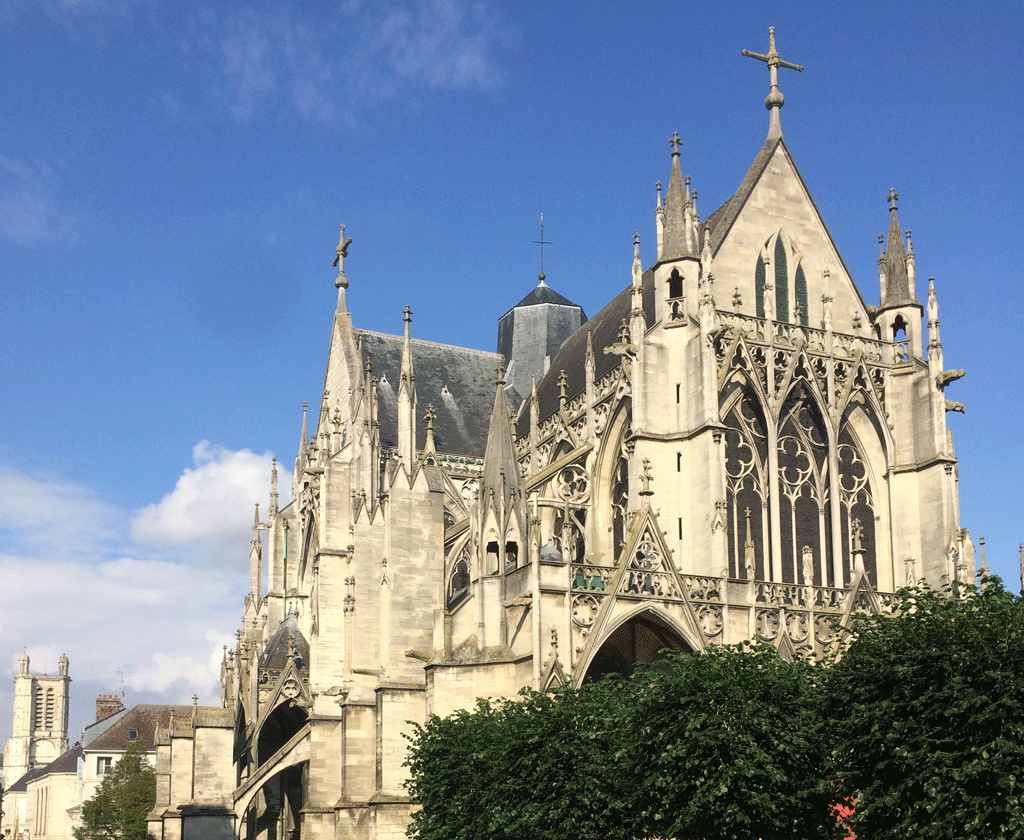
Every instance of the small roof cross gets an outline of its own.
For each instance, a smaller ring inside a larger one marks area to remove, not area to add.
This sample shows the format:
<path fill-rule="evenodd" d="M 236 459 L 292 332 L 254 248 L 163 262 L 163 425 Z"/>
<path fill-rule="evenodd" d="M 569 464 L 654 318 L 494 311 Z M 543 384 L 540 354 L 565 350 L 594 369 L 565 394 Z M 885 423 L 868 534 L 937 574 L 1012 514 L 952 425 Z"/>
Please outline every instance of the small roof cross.
<path fill-rule="evenodd" d="M 540 240 L 533 240 L 533 244 L 540 244 L 540 272 L 538 278 L 541 283 L 543 283 L 545 279 L 544 268 L 544 248 L 545 244 L 555 244 L 544 239 L 544 229 L 543 212 L 540 217 Z"/>
<path fill-rule="evenodd" d="M 890 211 L 895 211 L 897 208 L 898 194 L 894 188 L 890 188 L 890 190 L 887 196 L 887 201 L 890 206 Z"/>
<path fill-rule="evenodd" d="M 670 139 L 670 144 L 673 148 L 672 156 L 679 156 L 680 152 L 679 150 L 682 145 L 682 141 L 677 131 L 676 133 L 675 131 Z"/>
<path fill-rule="evenodd" d="M 410 323 L 412 319 L 411 317 L 413 313 L 410 307 L 407 304 L 403 310 L 403 319 L 406 323 Z"/>
<path fill-rule="evenodd" d="M 431 402 L 428 407 L 424 418 L 426 422 L 428 431 L 433 429 L 433 422 L 437 416 L 433 405 Z"/>

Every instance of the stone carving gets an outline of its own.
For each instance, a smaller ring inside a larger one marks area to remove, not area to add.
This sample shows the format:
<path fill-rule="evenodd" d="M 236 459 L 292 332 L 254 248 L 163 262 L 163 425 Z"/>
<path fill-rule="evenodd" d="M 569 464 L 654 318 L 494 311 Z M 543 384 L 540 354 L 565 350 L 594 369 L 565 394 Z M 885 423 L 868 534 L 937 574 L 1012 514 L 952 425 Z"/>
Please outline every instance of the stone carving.
<path fill-rule="evenodd" d="M 705 636 L 709 638 L 715 637 L 722 631 L 724 624 L 721 607 L 705 605 L 698 611 L 698 621 Z"/>
<path fill-rule="evenodd" d="M 589 628 L 595 621 L 599 608 L 599 601 L 595 596 L 588 594 L 578 594 L 573 596 L 572 605 L 572 618 L 575 624 L 584 628 Z"/>
<path fill-rule="evenodd" d="M 765 641 L 773 641 L 778 635 L 780 624 L 780 616 L 778 610 L 770 610 L 764 609 L 757 611 L 755 618 L 756 632 L 759 638 Z"/>

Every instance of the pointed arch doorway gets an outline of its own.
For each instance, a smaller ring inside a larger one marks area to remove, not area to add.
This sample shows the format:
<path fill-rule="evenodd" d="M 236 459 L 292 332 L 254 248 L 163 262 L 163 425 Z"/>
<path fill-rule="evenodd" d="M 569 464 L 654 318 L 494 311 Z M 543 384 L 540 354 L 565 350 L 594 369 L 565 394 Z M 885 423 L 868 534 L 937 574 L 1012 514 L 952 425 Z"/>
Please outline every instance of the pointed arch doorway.
<path fill-rule="evenodd" d="M 613 631 L 603 643 L 592 658 L 583 678 L 583 683 L 598 680 L 609 674 L 617 674 L 627 678 L 639 665 L 650 665 L 666 659 L 666 650 L 691 653 L 695 650 L 665 621 L 653 613 L 645 611 L 629 619 Z"/>

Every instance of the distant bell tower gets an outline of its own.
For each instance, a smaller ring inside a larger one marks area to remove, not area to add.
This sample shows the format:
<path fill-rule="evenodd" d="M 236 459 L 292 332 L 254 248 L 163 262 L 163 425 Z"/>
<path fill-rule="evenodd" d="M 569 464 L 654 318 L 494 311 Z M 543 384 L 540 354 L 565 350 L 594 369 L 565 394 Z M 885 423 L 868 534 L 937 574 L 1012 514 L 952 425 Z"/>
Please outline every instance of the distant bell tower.
<path fill-rule="evenodd" d="M 537 286 L 515 306 L 499 318 L 497 352 L 503 356 L 507 367 L 505 377 L 505 382 L 516 390 L 519 400 L 530 395 L 534 376 L 539 381 L 547 371 L 550 362 L 566 339 L 588 320 L 581 307 L 562 296 L 547 285 L 543 267 L 544 244 L 552 244 L 544 239 L 544 223 L 541 215 L 541 238 L 535 243 L 540 245 L 541 265 Z"/>
<path fill-rule="evenodd" d="M 19 656 L 14 695 L 12 733 L 4 750 L 3 772 L 4 786 L 8 787 L 19 779 L 32 766 L 49 764 L 69 748 L 68 730 L 69 690 L 68 658 L 63 654 L 58 661 L 57 675 L 29 674 L 29 656 L 24 652 Z"/>

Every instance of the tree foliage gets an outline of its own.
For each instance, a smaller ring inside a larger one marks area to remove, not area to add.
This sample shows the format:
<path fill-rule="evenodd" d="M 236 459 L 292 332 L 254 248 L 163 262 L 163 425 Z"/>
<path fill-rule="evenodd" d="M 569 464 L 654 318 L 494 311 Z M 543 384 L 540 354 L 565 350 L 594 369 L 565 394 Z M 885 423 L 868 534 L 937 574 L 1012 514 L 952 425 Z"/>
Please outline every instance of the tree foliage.
<path fill-rule="evenodd" d="M 994 579 L 957 594 L 907 589 L 898 595 L 893 615 L 866 617 L 856 625 L 851 647 L 827 675 L 828 707 L 833 727 L 841 793 L 856 798 L 854 825 L 857 835 L 882 840 L 893 838 L 995 838 L 1024 836 L 1024 603 Z"/>
<path fill-rule="evenodd" d="M 130 744 L 121 758 L 103 778 L 93 797 L 83 803 L 81 825 L 74 829 L 75 840 L 146 840 L 146 817 L 155 803 L 155 770 L 148 764 L 145 748 L 140 740 Z"/>
<path fill-rule="evenodd" d="M 567 687 L 547 694 L 525 689 L 518 700 L 480 701 L 474 710 L 428 721 L 412 738 L 410 793 L 419 806 L 409 832 L 423 840 L 469 840 L 473 838 L 627 838 L 650 837 L 703 838 L 828 838 L 834 824 L 826 763 L 828 750 L 815 701 L 817 667 L 807 663 L 787 663 L 770 647 L 715 648 L 705 656 L 678 655 L 625 681 L 614 677 L 575 690 Z"/>

